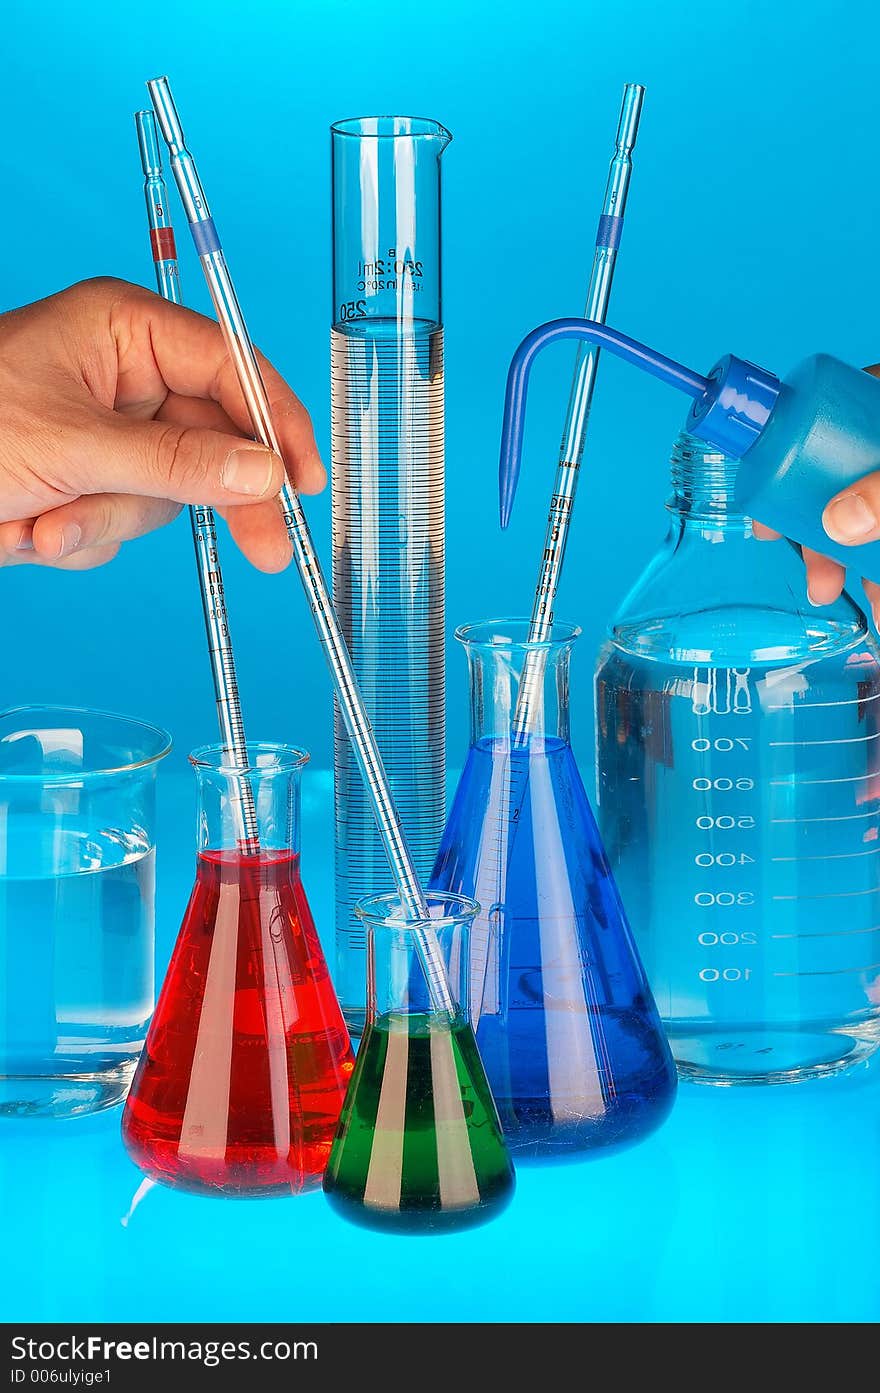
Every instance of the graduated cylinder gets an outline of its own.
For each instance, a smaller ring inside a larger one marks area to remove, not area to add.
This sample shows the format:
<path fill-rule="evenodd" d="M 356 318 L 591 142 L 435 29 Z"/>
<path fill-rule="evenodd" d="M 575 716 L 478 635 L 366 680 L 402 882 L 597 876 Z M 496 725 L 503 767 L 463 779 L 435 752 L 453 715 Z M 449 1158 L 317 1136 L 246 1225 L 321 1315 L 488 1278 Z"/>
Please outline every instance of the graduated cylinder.
<path fill-rule="evenodd" d="M 440 271 L 440 157 L 451 136 L 437 122 L 407 117 L 370 117 L 339 122 L 332 129 L 333 193 L 333 327 L 331 336 L 333 599 L 419 875 L 427 877 L 442 830 L 445 810 L 444 675 L 444 414 Z M 337 985 L 350 1028 L 358 1033 L 364 1024 L 366 979 L 364 928 L 353 910 L 358 898 L 390 883 L 387 861 L 338 710 L 335 733 Z"/>

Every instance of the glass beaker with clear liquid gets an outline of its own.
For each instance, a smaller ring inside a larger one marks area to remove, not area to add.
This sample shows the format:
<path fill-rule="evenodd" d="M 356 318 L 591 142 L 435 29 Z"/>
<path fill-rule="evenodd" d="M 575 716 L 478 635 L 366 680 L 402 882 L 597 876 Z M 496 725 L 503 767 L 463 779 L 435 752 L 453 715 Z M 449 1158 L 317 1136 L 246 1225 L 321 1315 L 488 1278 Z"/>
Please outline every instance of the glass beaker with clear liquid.
<path fill-rule="evenodd" d="M 155 850 L 155 788 L 158 763 L 171 749 L 166 732 L 121 716 L 73 708 L 29 706 L 0 713 L 0 1116 L 72 1116 L 112 1106 L 124 1100 L 141 1050 L 154 1001 Z"/>
<path fill-rule="evenodd" d="M 519 1157 L 558 1157 L 595 1148 L 608 1149 L 638 1141 L 665 1120 L 675 1096 L 675 1069 L 602 846 L 569 741 L 569 654 L 579 630 L 556 622 L 545 641 L 529 642 L 529 620 L 509 619 L 468 626 L 456 632 L 466 649 L 470 670 L 472 739 L 433 871 L 432 886 L 471 896 L 481 905 L 472 934 L 471 994 L 476 1035 L 508 1141 Z M 523 735 L 517 729 L 518 697 L 529 672 L 530 725 Z"/>
<path fill-rule="evenodd" d="M 243 1197 L 294 1194 L 319 1185 L 353 1064 L 351 1046 L 307 900 L 299 868 L 300 777 L 308 755 L 292 747 L 263 742 L 245 745 L 246 769 L 231 761 L 227 747 L 207 746 L 190 756 L 199 780 L 198 850 L 195 882 L 123 1116 L 123 1138 L 131 1157 L 147 1175 L 166 1185 L 198 1193 Z M 243 836 L 242 783 L 246 779 L 256 817 L 259 847 Z"/>
<path fill-rule="evenodd" d="M 324 1179 L 324 1190 L 333 1209 L 353 1222 L 398 1233 L 427 1233 L 472 1227 L 496 1216 L 506 1207 L 514 1191 L 514 1173 L 471 1024 L 470 929 L 477 906 L 464 896 L 428 891 L 425 905 L 445 964 L 454 1005 L 452 1010 L 439 1010 L 432 1004 L 415 946 L 413 929 L 396 894 L 369 895 L 357 906 L 367 934 L 367 1022 Z"/>
<path fill-rule="evenodd" d="M 440 243 L 440 158 L 451 137 L 438 122 L 410 117 L 370 117 L 338 122 L 332 129 L 333 189 L 333 322 L 331 345 L 333 599 L 417 871 L 428 877 L 445 817 L 444 474 L 444 383 Z M 335 742 L 337 986 L 350 1029 L 359 1034 L 364 1025 L 366 985 L 365 930 L 354 910 L 357 901 L 387 879 L 387 858 L 342 720 L 337 709 Z"/>
<path fill-rule="evenodd" d="M 596 680 L 599 821 L 604 841 L 680 1071 L 708 1083 L 786 1082 L 837 1071 L 870 1055 L 880 1040 L 880 652 L 858 607 L 845 595 L 831 606 L 811 606 L 801 557 L 787 542 L 759 542 L 733 500 L 737 463 L 687 434 L 679 437 L 672 458 L 671 526 L 665 542 L 619 610 L 599 659 Z"/>

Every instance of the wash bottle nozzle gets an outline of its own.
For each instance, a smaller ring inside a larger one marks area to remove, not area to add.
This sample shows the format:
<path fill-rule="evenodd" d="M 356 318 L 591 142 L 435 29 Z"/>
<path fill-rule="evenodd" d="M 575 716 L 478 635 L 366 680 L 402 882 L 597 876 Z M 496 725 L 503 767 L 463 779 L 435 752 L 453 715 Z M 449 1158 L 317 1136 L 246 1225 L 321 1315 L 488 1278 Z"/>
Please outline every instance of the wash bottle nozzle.
<path fill-rule="evenodd" d="M 543 349 L 559 340 L 572 338 L 591 342 L 691 397 L 693 403 L 686 428 L 730 456 L 739 457 L 749 448 L 765 425 L 781 388 L 775 375 L 730 354 L 720 360 L 707 378 L 607 325 L 586 319 L 555 319 L 526 335 L 514 355 L 508 375 L 502 435 L 500 471 L 501 526 L 508 526 L 520 472 L 526 397 L 529 376 L 534 360 Z"/>
<path fill-rule="evenodd" d="M 783 381 L 770 372 L 732 355 L 722 358 L 706 377 L 608 326 L 589 320 L 573 318 L 553 321 L 530 332 L 513 355 L 507 383 L 499 475 L 501 526 L 508 526 L 520 472 L 527 384 L 534 359 L 541 350 L 560 339 L 582 339 L 597 345 L 691 397 L 692 403 L 684 429 L 741 462 L 737 473 L 737 502 L 745 512 L 797 542 L 849 564 L 856 561 L 863 574 L 880 581 L 880 540 L 860 545 L 855 555 L 849 545 L 832 540 L 821 522 L 826 504 L 839 491 L 880 467 L 880 380 L 823 353 L 806 359 Z"/>

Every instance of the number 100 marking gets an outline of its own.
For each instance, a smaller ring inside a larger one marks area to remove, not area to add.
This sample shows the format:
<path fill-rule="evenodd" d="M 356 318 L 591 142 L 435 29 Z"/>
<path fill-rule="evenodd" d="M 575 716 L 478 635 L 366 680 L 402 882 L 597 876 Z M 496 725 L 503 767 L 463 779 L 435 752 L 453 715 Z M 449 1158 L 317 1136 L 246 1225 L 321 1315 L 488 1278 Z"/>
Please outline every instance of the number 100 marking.
<path fill-rule="evenodd" d="M 751 969 L 728 968 L 720 969 L 714 968 L 704 968 L 699 973 L 700 980 L 707 983 L 713 983 L 721 980 L 727 982 L 746 981 L 751 979 Z"/>

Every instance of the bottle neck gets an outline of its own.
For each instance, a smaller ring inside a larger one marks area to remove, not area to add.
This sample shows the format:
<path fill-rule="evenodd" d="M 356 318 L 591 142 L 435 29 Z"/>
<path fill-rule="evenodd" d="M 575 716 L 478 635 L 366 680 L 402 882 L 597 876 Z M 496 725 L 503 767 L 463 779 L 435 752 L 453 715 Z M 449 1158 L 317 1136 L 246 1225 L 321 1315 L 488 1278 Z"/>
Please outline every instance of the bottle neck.
<path fill-rule="evenodd" d="M 743 532 L 752 525 L 736 501 L 735 490 L 738 461 L 717 451 L 695 437 L 683 432 L 676 441 L 671 458 L 671 479 L 673 491 L 668 503 L 669 510 L 678 514 L 686 523 L 691 521 L 709 529 L 722 527 Z"/>
<path fill-rule="evenodd" d="M 570 648 L 573 636 L 559 641 L 531 644 L 527 642 L 512 643 L 508 646 L 465 642 L 469 666 L 472 745 L 491 741 L 504 746 L 523 743 L 527 737 L 531 745 L 543 739 L 568 743 L 570 739 L 569 710 Z"/>

